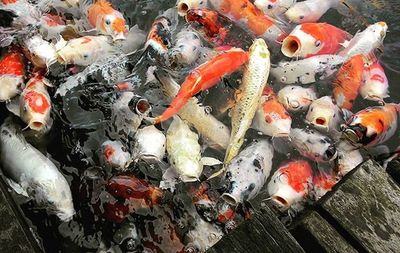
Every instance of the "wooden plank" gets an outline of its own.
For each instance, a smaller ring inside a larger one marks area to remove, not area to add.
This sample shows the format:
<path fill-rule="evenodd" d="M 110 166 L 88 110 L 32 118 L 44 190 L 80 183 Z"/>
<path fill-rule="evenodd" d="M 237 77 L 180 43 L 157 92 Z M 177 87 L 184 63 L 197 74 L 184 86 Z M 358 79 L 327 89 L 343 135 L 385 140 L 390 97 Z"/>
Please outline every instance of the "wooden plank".
<path fill-rule="evenodd" d="M 43 252 L 40 248 L 28 226 L 23 217 L 21 213 L 22 211 L 17 207 L 8 190 L 2 178 L 0 177 L 0 246 L 0 252 L 9 252 L 28 253 Z"/>
<path fill-rule="evenodd" d="M 300 220 L 294 224 L 294 227 L 291 231 L 294 236 L 306 252 L 315 252 L 338 253 L 344 252 L 349 253 L 357 253 L 358 251 L 351 246 L 335 229 L 331 224 L 330 224 L 315 211 L 312 211 L 299 218 Z"/>
<path fill-rule="evenodd" d="M 400 248 L 400 188 L 381 166 L 371 160 L 362 164 L 361 166 L 354 170 L 336 187 L 335 192 L 321 202 L 320 207 L 321 207 L 320 214 L 326 219 L 331 219 L 348 234 L 350 240 L 355 240 L 353 245 L 359 245 L 368 252 L 399 252 Z"/>
<path fill-rule="evenodd" d="M 225 236 L 215 245 L 206 252 L 210 253 L 223 253 L 227 252 L 234 253 L 259 253 L 288 252 L 299 253 L 304 251 L 286 228 L 277 218 L 267 205 L 266 207 L 258 211 L 256 211 L 251 220 L 242 223 L 233 231 L 229 234 Z"/>

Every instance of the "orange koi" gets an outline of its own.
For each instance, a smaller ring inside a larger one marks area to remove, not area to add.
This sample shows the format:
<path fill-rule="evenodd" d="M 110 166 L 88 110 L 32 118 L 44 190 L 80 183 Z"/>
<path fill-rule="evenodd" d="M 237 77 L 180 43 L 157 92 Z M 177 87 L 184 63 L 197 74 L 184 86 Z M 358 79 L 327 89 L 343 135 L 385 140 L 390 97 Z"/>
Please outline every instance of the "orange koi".
<path fill-rule="evenodd" d="M 172 101 L 169 107 L 159 116 L 155 118 L 154 122 L 156 124 L 167 120 L 177 113 L 186 104 L 189 99 L 201 91 L 207 90 L 217 84 L 220 79 L 224 76 L 232 73 L 239 69 L 242 65 L 248 61 L 248 53 L 239 48 L 234 48 L 216 56 L 193 70 L 186 78 L 176 96 Z"/>
<path fill-rule="evenodd" d="M 23 83 L 25 68 L 24 60 L 22 54 L 15 50 L 11 48 L 10 52 L 6 53 L 0 60 L 0 101 L 8 101 L 14 97 L 20 92 L 19 89 Z"/>
<path fill-rule="evenodd" d="M 333 96 L 335 100 L 337 105 L 341 108 L 350 110 L 352 108 L 354 100 L 356 99 L 359 93 L 359 89 L 361 85 L 363 80 L 364 64 L 364 57 L 361 55 L 357 55 L 349 59 L 339 70 L 336 79 L 333 83 Z"/>

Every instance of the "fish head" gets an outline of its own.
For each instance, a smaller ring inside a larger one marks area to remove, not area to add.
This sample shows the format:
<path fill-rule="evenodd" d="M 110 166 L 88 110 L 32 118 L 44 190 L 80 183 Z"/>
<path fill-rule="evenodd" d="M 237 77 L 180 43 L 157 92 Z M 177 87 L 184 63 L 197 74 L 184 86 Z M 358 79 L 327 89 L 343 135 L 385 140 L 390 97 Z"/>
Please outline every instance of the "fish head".
<path fill-rule="evenodd" d="M 278 93 L 278 99 L 281 104 L 288 110 L 291 111 L 302 111 L 308 108 L 312 101 L 315 97 L 316 95 L 310 93 L 305 89 L 299 86 L 286 86 L 285 88 L 281 89 Z"/>
<path fill-rule="evenodd" d="M 263 11 L 264 13 L 271 12 L 278 7 L 279 7 L 279 0 L 255 0 L 254 3 L 255 6 L 259 9 Z"/>
<path fill-rule="evenodd" d="M 315 22 L 319 20 L 320 18 L 324 13 L 325 12 L 314 11 L 316 10 L 311 10 L 308 3 L 304 2 L 298 2 L 289 8 L 284 14 L 289 21 L 289 22 L 298 24 L 303 23 Z"/>
<path fill-rule="evenodd" d="M 188 159 L 184 157 L 182 157 L 182 159 L 177 158 L 175 162 L 176 168 L 180 168 L 179 171 L 179 177 L 182 181 L 186 183 L 189 182 L 194 182 L 199 181 L 199 177 L 201 176 L 202 170 L 202 166 L 199 161 L 192 159 Z"/>
<path fill-rule="evenodd" d="M 339 120 L 339 115 L 337 107 L 333 103 L 331 98 L 326 96 L 319 99 L 314 101 L 310 106 L 308 112 L 306 116 L 306 121 L 313 126 L 319 130 L 322 130 L 326 132 L 330 130 L 330 125 L 331 127 L 335 120 Z"/>
<path fill-rule="evenodd" d="M 132 159 L 130 154 L 126 148 L 120 142 L 116 141 L 107 141 L 102 144 L 102 160 L 107 164 L 113 167 L 123 169 L 127 168 L 130 164 Z"/>
<path fill-rule="evenodd" d="M 178 0 L 177 2 L 177 6 L 178 14 L 181 16 L 185 16 L 187 13 L 189 11 L 196 8 L 202 8 L 207 6 L 207 1 L 197 0 Z"/>
<path fill-rule="evenodd" d="M 311 55 L 316 54 L 323 48 L 324 44 L 322 40 L 321 35 L 318 31 L 317 24 L 313 24 L 305 23 L 307 24 L 298 25 L 290 34 L 290 35 L 285 38 L 282 43 L 281 51 L 285 56 L 293 58 L 294 57 L 303 57 L 301 58 L 307 57 Z"/>
<path fill-rule="evenodd" d="M 287 210 L 295 204 L 299 202 L 303 201 L 308 194 L 309 190 L 309 185 L 312 179 L 312 169 L 309 163 L 303 159 L 299 161 L 295 161 L 289 162 L 278 169 L 271 178 L 268 184 L 267 189 L 273 203 L 282 211 Z"/>
<path fill-rule="evenodd" d="M 211 37 L 212 37 L 220 33 L 221 29 L 223 28 L 220 23 L 219 19 L 222 18 L 219 13 L 213 10 L 204 8 L 202 9 L 190 9 L 187 13 L 185 17 L 186 21 L 195 27 L 196 29 L 201 31 L 207 35 Z"/>
<path fill-rule="evenodd" d="M 65 222 L 71 220 L 75 212 L 73 204 L 71 192 L 67 183 L 63 177 L 61 180 L 66 183 L 59 184 L 59 180 L 44 180 L 40 182 L 40 184 L 34 186 L 33 190 L 35 198 L 40 206 L 44 206 L 49 213 L 57 215 L 60 219 Z"/>
<path fill-rule="evenodd" d="M 89 65 L 94 62 L 97 58 L 96 47 L 98 46 L 93 37 L 89 36 L 79 38 L 70 40 L 64 47 L 60 48 L 57 52 L 57 59 L 59 63 L 64 65 L 71 64 L 85 66 Z"/>
<path fill-rule="evenodd" d="M 121 13 L 120 13 L 116 11 L 112 13 L 104 16 L 102 19 L 101 27 L 104 29 L 104 34 L 110 35 L 113 39 L 113 41 L 121 40 L 125 40 L 127 35 L 128 31 L 125 20 Z"/>
<path fill-rule="evenodd" d="M 8 101 L 16 96 L 20 93 L 20 88 L 23 84 L 24 81 L 22 76 L 6 75 L 0 75 L 0 84 L 1 82 L 0 91 L 0 102 Z"/>
<path fill-rule="evenodd" d="M 386 32 L 387 34 L 388 27 L 386 23 L 381 21 L 382 22 L 378 22 L 367 27 L 366 32 L 370 33 L 377 41 L 383 42 L 383 41 L 386 36 Z"/>
<path fill-rule="evenodd" d="M 37 41 L 38 43 L 28 48 L 27 57 L 31 60 L 34 65 L 40 68 L 48 67 L 56 62 L 57 62 L 57 54 L 55 49 L 54 46 L 43 40 L 44 41 Z"/>
<path fill-rule="evenodd" d="M 389 85 L 388 80 L 385 73 L 383 69 L 378 62 L 371 66 L 365 70 L 365 80 L 364 84 L 360 87 L 360 93 L 362 97 L 370 100 L 379 102 L 384 100 L 384 98 L 388 97 L 388 89 Z"/>
<path fill-rule="evenodd" d="M 270 53 L 268 49 L 268 47 L 264 39 L 256 39 L 253 43 L 249 50 L 249 54 L 252 55 L 258 55 L 256 56 L 262 59 L 266 59 L 270 58 Z"/>
<path fill-rule="evenodd" d="M 152 108 L 148 100 L 139 96 L 133 96 L 131 100 L 129 101 L 128 106 L 131 111 L 136 114 L 140 116 L 148 116 Z"/>
<path fill-rule="evenodd" d="M 361 145 L 362 146 L 366 146 L 374 142 L 378 137 L 378 133 L 376 129 L 375 129 L 371 126 L 366 126 L 361 123 L 357 123 L 355 124 L 347 125 L 343 125 L 342 138 L 348 141 L 352 144 L 357 146 Z"/>

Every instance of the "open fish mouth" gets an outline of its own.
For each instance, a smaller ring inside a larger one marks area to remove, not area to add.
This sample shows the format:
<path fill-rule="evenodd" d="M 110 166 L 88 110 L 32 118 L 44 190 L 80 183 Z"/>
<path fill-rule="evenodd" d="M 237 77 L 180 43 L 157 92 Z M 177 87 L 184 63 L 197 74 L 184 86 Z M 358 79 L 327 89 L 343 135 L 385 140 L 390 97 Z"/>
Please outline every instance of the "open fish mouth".
<path fill-rule="evenodd" d="M 282 43 L 282 48 L 281 50 L 284 55 L 288 57 L 293 57 L 297 55 L 298 55 L 301 50 L 301 41 L 295 36 L 290 35 L 284 39 Z"/>

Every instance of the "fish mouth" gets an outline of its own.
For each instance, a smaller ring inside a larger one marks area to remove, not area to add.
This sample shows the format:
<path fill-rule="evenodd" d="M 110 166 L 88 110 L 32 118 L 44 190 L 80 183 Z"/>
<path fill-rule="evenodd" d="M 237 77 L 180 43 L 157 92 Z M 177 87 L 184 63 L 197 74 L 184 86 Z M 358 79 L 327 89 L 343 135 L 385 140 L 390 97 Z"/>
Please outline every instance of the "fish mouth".
<path fill-rule="evenodd" d="M 187 12 L 190 8 L 189 4 L 187 2 L 183 1 L 181 2 L 177 5 L 178 14 L 181 16 L 185 16 Z"/>
<path fill-rule="evenodd" d="M 325 151 L 325 155 L 327 159 L 327 161 L 331 161 L 337 158 L 337 154 L 338 155 L 336 147 L 334 145 L 330 145 L 332 146 L 329 146 L 327 150 Z"/>
<path fill-rule="evenodd" d="M 230 205 L 235 206 L 239 203 L 239 201 L 236 197 L 231 194 L 227 193 L 225 193 L 221 195 L 221 197 L 224 201 Z"/>
<path fill-rule="evenodd" d="M 66 57 L 62 54 L 60 53 L 58 53 L 57 60 L 60 64 L 64 65 L 68 64 L 67 61 Z"/>
<path fill-rule="evenodd" d="M 288 57 L 293 57 L 299 54 L 299 53 L 301 49 L 301 41 L 295 36 L 290 35 L 284 39 L 282 43 L 282 47 L 281 50 L 284 55 Z"/>
<path fill-rule="evenodd" d="M 181 175 L 180 178 L 182 182 L 186 183 L 190 183 L 199 181 L 199 178 L 194 176 Z"/>
<path fill-rule="evenodd" d="M 315 125 L 320 126 L 326 126 L 326 125 L 328 121 L 327 122 L 326 118 L 322 117 L 317 117 L 314 122 Z"/>
<path fill-rule="evenodd" d="M 285 210 L 289 209 L 290 205 L 290 203 L 284 198 L 280 196 L 276 195 L 275 195 L 271 197 L 271 200 L 277 205 L 279 209 L 284 210 Z"/>
<path fill-rule="evenodd" d="M 361 139 L 357 132 L 352 129 L 345 129 L 343 132 L 343 138 L 351 142 L 352 143 L 356 143 L 360 142 Z"/>
<path fill-rule="evenodd" d="M 34 120 L 34 121 L 29 122 L 28 127 L 29 125 L 29 128 L 33 129 L 31 130 L 39 131 L 45 128 L 46 125 L 45 122 L 41 122 L 41 121 Z"/>
<path fill-rule="evenodd" d="M 273 136 L 275 138 L 280 138 L 289 137 L 289 134 L 291 133 L 285 132 L 280 132 L 282 133 L 278 133 Z"/>
<path fill-rule="evenodd" d="M 120 33 L 119 33 L 113 36 L 113 42 L 121 41 L 126 40 L 126 37 L 124 33 L 122 32 Z"/>

